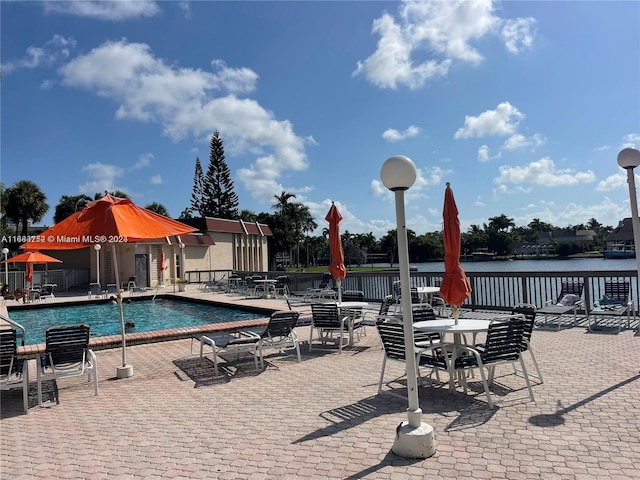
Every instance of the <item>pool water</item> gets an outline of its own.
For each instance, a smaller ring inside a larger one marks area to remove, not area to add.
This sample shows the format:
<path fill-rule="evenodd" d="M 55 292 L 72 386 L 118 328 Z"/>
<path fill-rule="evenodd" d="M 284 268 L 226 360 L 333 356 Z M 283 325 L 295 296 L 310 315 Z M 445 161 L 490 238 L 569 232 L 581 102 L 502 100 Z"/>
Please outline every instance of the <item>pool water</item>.
<path fill-rule="evenodd" d="M 124 322 L 134 321 L 135 327 L 127 327 L 126 332 L 145 332 L 166 329 L 262 318 L 266 315 L 227 308 L 165 299 L 123 302 Z M 9 311 L 9 318 L 22 325 L 26 331 L 25 344 L 45 343 L 45 331 L 49 326 L 76 323 L 88 323 L 92 337 L 121 334 L 118 305 L 114 302 L 59 307 L 17 310 Z"/>

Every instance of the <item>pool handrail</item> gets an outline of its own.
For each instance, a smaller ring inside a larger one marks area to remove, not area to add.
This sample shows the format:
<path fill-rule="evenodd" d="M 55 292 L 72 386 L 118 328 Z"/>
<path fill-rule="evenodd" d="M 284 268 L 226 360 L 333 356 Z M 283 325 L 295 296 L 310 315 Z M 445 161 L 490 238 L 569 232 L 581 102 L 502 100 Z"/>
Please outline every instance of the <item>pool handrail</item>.
<path fill-rule="evenodd" d="M 7 316 L 1 313 L 0 314 L 0 319 L 8 323 L 14 327 L 16 329 L 17 337 L 21 339 L 21 344 L 23 347 L 25 343 L 26 329 L 20 324 L 11 319 Z"/>

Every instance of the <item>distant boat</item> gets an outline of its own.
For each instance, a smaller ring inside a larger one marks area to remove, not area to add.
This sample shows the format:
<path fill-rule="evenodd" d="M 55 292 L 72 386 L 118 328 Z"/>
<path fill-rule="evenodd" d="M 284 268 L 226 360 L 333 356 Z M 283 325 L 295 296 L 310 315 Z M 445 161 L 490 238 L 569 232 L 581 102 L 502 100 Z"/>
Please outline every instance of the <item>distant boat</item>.
<path fill-rule="evenodd" d="M 496 256 L 496 253 L 485 251 L 487 250 L 481 250 L 479 251 L 474 251 L 471 253 L 472 259 L 472 261 L 476 262 L 479 261 L 486 261 L 495 260 Z"/>
<path fill-rule="evenodd" d="M 606 248 L 603 252 L 603 257 L 609 259 L 614 259 L 635 258 L 635 249 L 633 245 L 621 244 L 614 244 L 606 247 Z"/>

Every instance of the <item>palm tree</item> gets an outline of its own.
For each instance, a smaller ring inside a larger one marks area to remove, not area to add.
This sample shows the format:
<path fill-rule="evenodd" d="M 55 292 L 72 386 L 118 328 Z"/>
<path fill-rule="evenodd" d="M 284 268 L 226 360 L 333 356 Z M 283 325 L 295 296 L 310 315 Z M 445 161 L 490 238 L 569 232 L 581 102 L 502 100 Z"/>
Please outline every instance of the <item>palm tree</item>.
<path fill-rule="evenodd" d="M 28 224 L 30 220 L 35 223 L 41 221 L 44 216 L 49 209 L 49 205 L 46 202 L 46 196 L 37 184 L 28 180 L 22 180 L 17 182 L 6 191 L 7 196 L 6 213 L 7 218 L 13 221 L 16 226 L 17 233 L 19 223 L 22 222 L 22 226 L 21 235 L 25 236 L 28 235 Z"/>
<path fill-rule="evenodd" d="M 81 210 L 88 203 L 92 201 L 91 197 L 82 194 L 74 196 L 66 195 L 61 196 L 58 204 L 55 209 L 53 220 L 55 224 L 65 219 L 74 213 Z"/>
<path fill-rule="evenodd" d="M 157 202 L 153 202 L 149 204 L 145 207 L 145 208 L 158 214 L 163 216 L 170 217 L 169 213 L 165 206 Z"/>

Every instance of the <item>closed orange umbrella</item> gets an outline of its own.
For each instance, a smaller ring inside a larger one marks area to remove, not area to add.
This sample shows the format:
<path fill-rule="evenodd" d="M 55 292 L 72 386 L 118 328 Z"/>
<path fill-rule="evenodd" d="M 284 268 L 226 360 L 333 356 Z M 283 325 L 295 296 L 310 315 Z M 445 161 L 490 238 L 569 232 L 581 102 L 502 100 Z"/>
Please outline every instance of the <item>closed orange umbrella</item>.
<path fill-rule="evenodd" d="M 453 306 L 453 312 L 457 324 L 458 312 L 458 308 L 472 292 L 466 275 L 460 263 L 461 235 L 458 215 L 458 211 L 450 184 L 447 181 L 445 193 L 443 212 L 443 241 L 445 253 L 445 273 L 442 284 L 440 288 L 440 295 L 446 303 Z"/>
<path fill-rule="evenodd" d="M 324 219 L 329 222 L 329 239 L 331 259 L 329 270 L 338 285 L 338 300 L 341 301 L 341 282 L 346 276 L 346 269 L 344 265 L 344 254 L 341 241 L 339 225 L 343 218 L 334 203 L 332 201 L 332 205 L 328 213 Z"/>
<path fill-rule="evenodd" d="M 187 234 L 196 231 L 196 229 L 136 205 L 130 199 L 115 197 L 107 194 L 102 198 L 89 203 L 80 211 L 73 214 L 40 234 L 38 240 L 26 243 L 20 247 L 26 250 L 66 250 L 83 248 L 97 244 L 111 244 L 116 280 L 116 284 L 120 285 L 116 249 L 116 244 L 156 239 Z M 122 376 L 130 376 L 125 371 L 126 357 L 125 329 L 121 295 L 118 291 L 118 302 L 120 306 L 120 316 L 122 340 Z"/>

